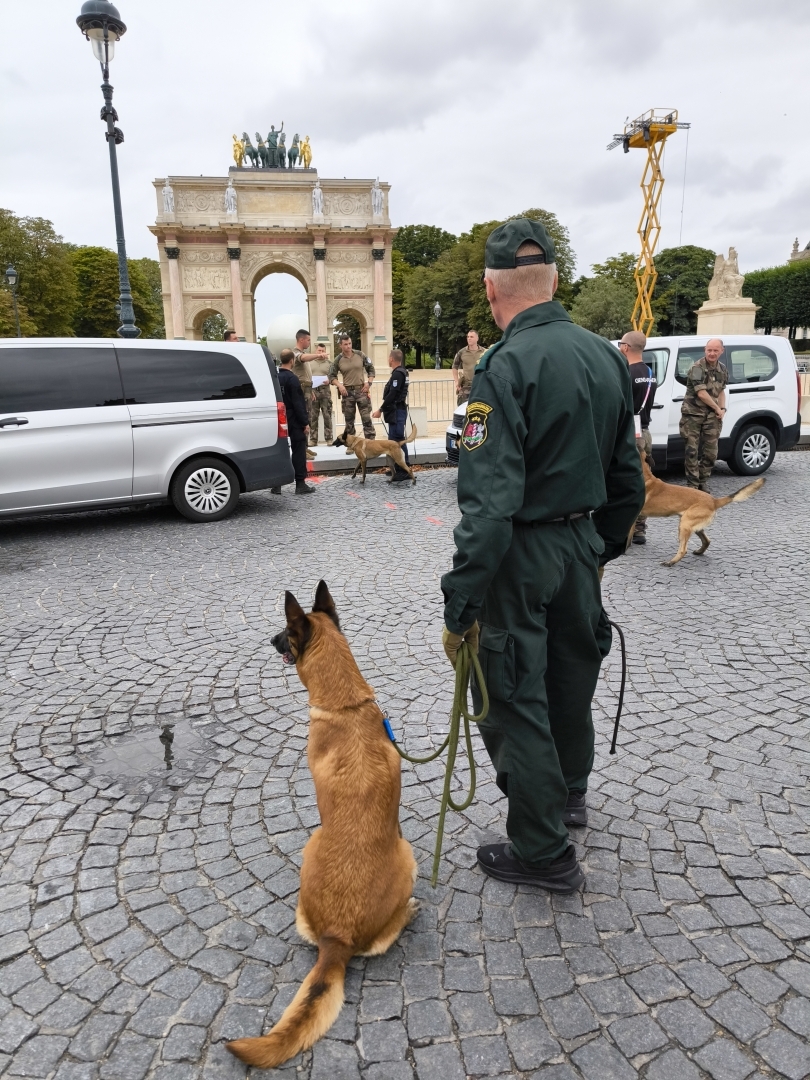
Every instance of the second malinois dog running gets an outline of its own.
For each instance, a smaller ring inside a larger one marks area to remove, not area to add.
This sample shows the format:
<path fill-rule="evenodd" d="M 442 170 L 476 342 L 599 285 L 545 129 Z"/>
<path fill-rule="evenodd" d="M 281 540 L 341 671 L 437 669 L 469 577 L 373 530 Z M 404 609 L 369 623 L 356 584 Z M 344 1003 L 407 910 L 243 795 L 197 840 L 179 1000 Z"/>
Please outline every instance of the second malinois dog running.
<path fill-rule="evenodd" d="M 358 464 L 355 468 L 352 477 L 356 476 L 358 469 L 362 469 L 362 479 L 361 483 L 365 483 L 368 458 L 385 455 L 392 459 L 395 467 L 392 471 L 392 476 L 388 483 L 392 482 L 397 467 L 403 470 L 410 476 L 412 484 L 416 484 L 416 477 L 412 470 L 406 462 L 401 447 L 408 442 L 415 442 L 417 435 L 416 427 L 412 425 L 412 432 L 408 439 L 400 440 L 369 439 L 359 436 L 343 433 L 334 441 L 333 446 L 345 445 L 348 453 L 354 453 L 358 459 Z"/>
<path fill-rule="evenodd" d="M 306 614 L 290 591 L 285 594 L 286 629 L 271 640 L 287 664 L 295 663 L 299 677 L 309 692 L 310 712 L 308 762 L 313 777 L 321 823 L 304 847 L 296 925 L 299 935 L 318 948 L 318 960 L 276 1025 L 265 1036 L 228 1042 L 228 1049 L 245 1063 L 261 1068 L 274 1068 L 316 1042 L 334 1023 L 343 1004 L 345 967 L 352 956 L 384 954 L 417 913 L 419 903 L 411 897 L 418 866 L 399 826 L 400 758 L 388 737 L 371 687 L 364 681 L 340 628 L 335 606 L 325 582 L 319 581 L 312 613 Z"/>
<path fill-rule="evenodd" d="M 646 496 L 642 514 L 648 517 L 680 516 L 679 533 L 679 547 L 672 559 L 663 563 L 664 566 L 673 566 L 683 558 L 687 551 L 688 540 L 694 532 L 701 539 L 701 547 L 692 553 L 696 555 L 703 555 L 711 542 L 703 530 L 713 522 L 717 510 L 732 503 L 746 500 L 756 493 L 765 483 L 765 479 L 760 477 L 730 496 L 715 498 L 710 494 L 694 488 L 665 483 L 654 475 L 642 455 L 642 468 L 644 476 Z"/>

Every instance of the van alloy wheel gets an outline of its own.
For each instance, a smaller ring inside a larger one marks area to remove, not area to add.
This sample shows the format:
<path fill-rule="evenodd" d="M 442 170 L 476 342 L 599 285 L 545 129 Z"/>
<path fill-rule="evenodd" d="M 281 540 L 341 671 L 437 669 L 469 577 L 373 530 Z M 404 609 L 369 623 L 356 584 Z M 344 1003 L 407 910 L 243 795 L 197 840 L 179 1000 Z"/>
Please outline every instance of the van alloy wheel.
<path fill-rule="evenodd" d="M 201 514 L 214 514 L 222 510 L 227 504 L 231 496 L 231 485 L 224 473 L 214 468 L 207 467 L 198 469 L 187 478 L 184 488 L 184 493 L 189 506 Z"/>
<path fill-rule="evenodd" d="M 759 470 L 765 465 L 771 454 L 771 444 L 767 437 L 761 432 L 752 432 L 745 440 L 741 449 L 741 456 L 746 466 L 752 470 Z"/>

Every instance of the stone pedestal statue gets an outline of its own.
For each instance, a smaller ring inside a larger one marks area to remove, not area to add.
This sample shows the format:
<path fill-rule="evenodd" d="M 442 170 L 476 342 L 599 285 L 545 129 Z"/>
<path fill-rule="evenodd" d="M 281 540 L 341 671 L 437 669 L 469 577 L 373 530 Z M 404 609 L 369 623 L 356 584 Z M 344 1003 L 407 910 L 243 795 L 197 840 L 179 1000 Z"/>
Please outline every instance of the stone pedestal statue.
<path fill-rule="evenodd" d="M 321 185 L 318 179 L 312 191 L 312 208 L 313 216 L 317 219 L 323 217 L 323 192 L 320 186 Z"/>
<path fill-rule="evenodd" d="M 757 307 L 751 298 L 741 296 L 745 276 L 739 273 L 737 253 L 735 247 L 730 247 L 727 259 L 721 253 L 716 256 L 713 276 L 708 287 L 708 298 L 698 311 L 697 334 L 702 335 L 745 334 L 754 333 Z"/>
<path fill-rule="evenodd" d="M 162 188 L 163 204 L 163 213 L 167 215 L 174 215 L 175 210 L 174 203 L 174 194 L 170 182 L 167 180 L 164 187 Z"/>
<path fill-rule="evenodd" d="M 371 196 L 372 212 L 374 219 L 382 219 L 383 211 L 383 192 L 379 184 L 379 180 L 377 177 L 371 190 Z"/>
<path fill-rule="evenodd" d="M 225 197 L 225 209 L 227 214 L 230 215 L 235 216 L 237 212 L 237 194 L 233 185 L 233 181 L 229 178 L 228 184 L 226 188 Z"/>

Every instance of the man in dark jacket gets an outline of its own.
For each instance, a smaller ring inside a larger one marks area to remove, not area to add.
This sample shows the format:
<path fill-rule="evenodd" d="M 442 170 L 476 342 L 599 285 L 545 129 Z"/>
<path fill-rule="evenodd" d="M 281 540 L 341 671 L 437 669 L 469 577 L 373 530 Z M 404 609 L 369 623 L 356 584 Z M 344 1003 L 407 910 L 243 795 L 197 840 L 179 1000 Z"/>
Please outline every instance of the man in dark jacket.
<path fill-rule="evenodd" d="M 292 461 L 295 477 L 295 495 L 303 495 L 313 493 L 314 487 L 306 483 L 306 452 L 309 429 L 309 413 L 300 382 L 291 369 L 295 358 L 293 350 L 285 348 L 280 354 L 280 366 L 278 375 L 287 416 Z M 271 493 L 281 494 L 281 487 L 273 487 Z"/>
<path fill-rule="evenodd" d="M 491 707 L 479 729 L 496 772 L 496 783 L 508 798 L 507 843 L 486 845 L 478 850 L 478 863 L 489 877 L 564 892 L 578 888 L 584 879 L 565 826 L 586 824 L 585 794 L 595 754 L 591 703 L 603 659 L 611 644 L 610 625 L 601 603 L 598 567 L 624 553 L 628 532 L 644 502 L 644 484 L 634 434 L 633 405 L 627 363 L 608 341 L 574 324 L 565 309 L 552 299 L 557 286 L 554 245 L 541 222 L 518 218 L 492 231 L 486 243 L 484 284 L 495 322 L 505 333 L 484 355 L 476 367 L 461 442 L 457 495 L 462 519 L 453 532 L 457 547 L 452 568 L 441 580 L 445 604 L 444 648 L 453 665 L 462 639 L 476 649 L 480 635 L 480 659 Z M 482 696 L 474 691 L 477 710 Z"/>
<path fill-rule="evenodd" d="M 387 427 L 389 440 L 404 440 L 407 415 L 407 401 L 409 377 L 404 364 L 404 356 L 401 350 L 395 349 L 390 352 L 388 364 L 391 370 L 391 375 L 384 389 L 381 407 L 371 415 L 375 418 L 383 418 Z M 392 481 L 397 482 L 411 479 L 408 473 L 396 465 Z M 409 463 L 408 447 L 406 443 L 402 447 L 406 463 Z"/>

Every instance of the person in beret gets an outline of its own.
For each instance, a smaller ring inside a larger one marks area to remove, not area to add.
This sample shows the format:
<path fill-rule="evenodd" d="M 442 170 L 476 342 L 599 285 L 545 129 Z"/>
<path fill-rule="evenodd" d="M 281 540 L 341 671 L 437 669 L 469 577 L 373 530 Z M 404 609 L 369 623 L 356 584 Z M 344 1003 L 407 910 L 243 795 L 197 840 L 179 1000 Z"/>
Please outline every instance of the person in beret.
<path fill-rule="evenodd" d="M 460 447 L 458 502 L 462 517 L 455 531 L 453 567 L 440 581 L 445 600 L 443 646 L 453 665 L 462 639 L 478 650 L 491 708 L 479 728 L 508 804 L 506 828 L 509 842 L 482 846 L 477 861 L 485 873 L 497 879 L 570 893 L 585 881 L 566 827 L 587 824 L 585 797 L 595 752 L 591 704 L 602 662 L 611 645 L 611 629 L 601 601 L 601 567 L 625 552 L 629 531 L 644 503 L 644 485 L 636 443 L 631 385 L 626 361 L 609 341 L 574 324 L 561 304 L 553 300 L 557 282 L 554 245 L 541 222 L 524 218 L 509 221 L 492 232 L 486 244 L 483 286 L 502 339 L 485 353 L 475 369 Z M 482 696 L 473 685 L 473 702 L 480 712 Z"/>

